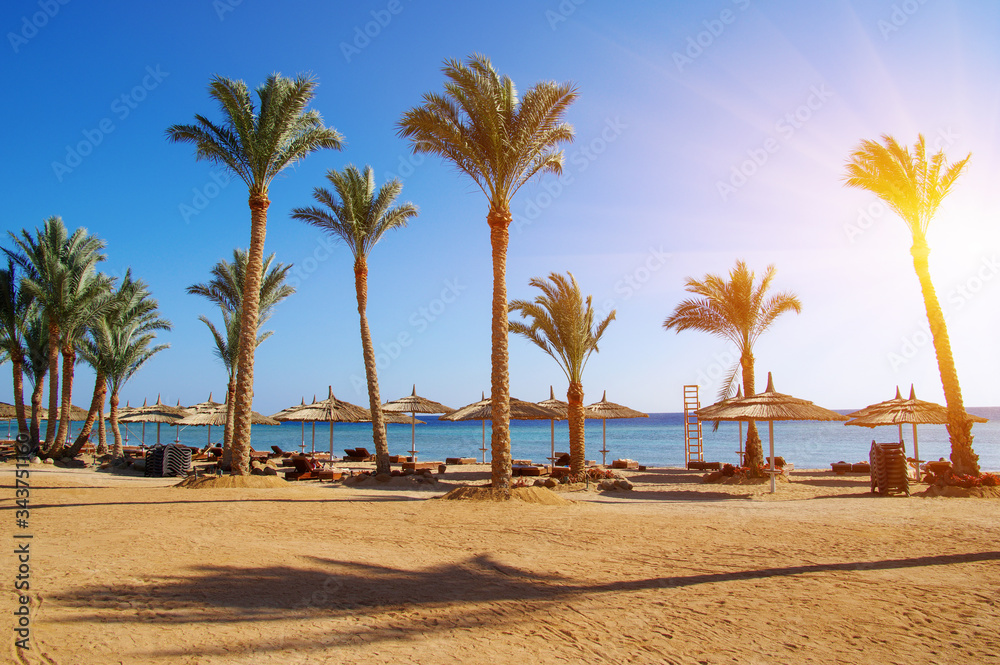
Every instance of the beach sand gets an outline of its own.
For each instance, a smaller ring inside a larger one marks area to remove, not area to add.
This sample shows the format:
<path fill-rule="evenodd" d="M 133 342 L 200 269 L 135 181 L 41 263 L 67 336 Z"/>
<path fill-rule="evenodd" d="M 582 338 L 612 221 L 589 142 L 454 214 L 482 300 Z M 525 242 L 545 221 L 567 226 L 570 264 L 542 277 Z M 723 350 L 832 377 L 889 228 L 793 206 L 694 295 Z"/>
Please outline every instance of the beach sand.
<path fill-rule="evenodd" d="M 770 496 L 766 486 L 704 485 L 697 474 L 674 470 L 629 472 L 634 492 L 562 491 L 572 505 L 431 500 L 463 481 L 484 482 L 487 467 L 450 468 L 433 489 L 371 489 L 311 481 L 266 489 L 183 489 L 171 487 L 178 479 L 154 479 L 33 465 L 31 476 L 31 651 L 17 654 L 9 629 L 2 653 L 13 662 L 58 664 L 455 663 L 1000 663 L 1000 524 L 997 500 L 872 496 L 866 476 L 797 471 Z M 10 623 L 16 599 L 11 589 L 17 563 L 7 554 L 3 614 Z M 5 499 L 13 494 L 13 464 L 2 464 L 0 474 Z M 7 530 L 15 531 L 11 502 L 5 500 Z"/>

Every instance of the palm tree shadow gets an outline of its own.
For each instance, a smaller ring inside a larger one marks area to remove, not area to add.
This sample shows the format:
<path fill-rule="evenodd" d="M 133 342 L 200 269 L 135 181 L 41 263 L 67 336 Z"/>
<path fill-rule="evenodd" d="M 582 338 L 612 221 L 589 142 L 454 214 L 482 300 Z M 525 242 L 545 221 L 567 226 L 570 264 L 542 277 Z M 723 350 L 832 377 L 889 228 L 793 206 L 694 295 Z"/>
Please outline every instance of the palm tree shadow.
<path fill-rule="evenodd" d="M 404 569 L 364 562 L 308 557 L 309 568 L 286 565 L 247 567 L 206 564 L 189 568 L 187 573 L 159 575 L 151 584 L 127 582 L 108 587 L 92 585 L 51 595 L 52 603 L 79 611 L 66 622 L 102 622 L 113 616 L 117 623 L 152 623 L 174 626 L 260 622 L 314 621 L 318 617 L 334 619 L 393 612 L 392 627 L 353 628 L 316 635 L 302 630 L 274 643 L 249 645 L 247 649 L 268 652 L 320 649 L 346 644 L 363 634 L 365 641 L 396 641 L 436 632 L 451 631 L 457 626 L 493 626 L 535 621 L 538 613 L 581 597 L 592 598 L 611 593 L 633 593 L 739 581 L 791 577 L 804 574 L 901 569 L 1000 561 L 1000 551 L 814 564 L 590 583 L 559 574 L 544 574 L 498 562 L 486 553 L 462 561 L 419 569 Z M 200 644 L 197 649 L 204 655 L 230 653 L 232 645 Z M 514 602 L 518 609 L 499 616 L 492 608 L 503 602 Z M 163 648 L 151 655 L 174 656 L 188 652 Z M 432 611 L 437 617 L 429 624 L 420 614 Z"/>

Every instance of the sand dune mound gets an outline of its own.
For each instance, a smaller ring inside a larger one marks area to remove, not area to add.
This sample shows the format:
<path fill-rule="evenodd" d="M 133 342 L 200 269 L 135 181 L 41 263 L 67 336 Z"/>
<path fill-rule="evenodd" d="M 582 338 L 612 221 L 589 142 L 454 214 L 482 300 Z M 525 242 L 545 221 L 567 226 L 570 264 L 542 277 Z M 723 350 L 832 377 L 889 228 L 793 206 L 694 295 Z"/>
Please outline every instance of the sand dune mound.
<path fill-rule="evenodd" d="M 981 487 L 965 488 L 954 486 L 944 486 L 932 485 L 919 495 L 934 497 L 942 496 L 945 497 L 970 498 L 1000 498 L 1000 488 L 996 487 Z"/>
<path fill-rule="evenodd" d="M 198 478 L 192 476 L 185 479 L 173 487 L 193 489 L 239 488 L 264 488 L 287 487 L 288 483 L 282 478 L 275 476 L 251 475 L 239 476 L 225 475 L 223 476 L 209 476 Z"/>
<path fill-rule="evenodd" d="M 531 503 L 547 505 L 570 505 L 572 502 L 558 495 L 546 487 L 525 487 L 513 488 L 511 492 L 511 499 Z M 447 493 L 441 498 L 451 500 L 490 501 L 498 501 L 502 499 L 495 489 L 488 487 L 459 487 Z"/>

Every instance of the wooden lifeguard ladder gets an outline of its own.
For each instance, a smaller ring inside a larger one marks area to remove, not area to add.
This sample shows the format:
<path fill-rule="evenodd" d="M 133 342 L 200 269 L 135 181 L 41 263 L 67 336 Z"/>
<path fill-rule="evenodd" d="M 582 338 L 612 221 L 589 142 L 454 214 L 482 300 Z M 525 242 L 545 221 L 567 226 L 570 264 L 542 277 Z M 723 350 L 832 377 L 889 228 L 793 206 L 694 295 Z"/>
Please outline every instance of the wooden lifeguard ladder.
<path fill-rule="evenodd" d="M 691 461 L 704 462 L 702 430 L 701 422 L 696 413 L 700 406 L 698 385 L 684 385 L 684 422 L 685 468 L 689 467 Z"/>

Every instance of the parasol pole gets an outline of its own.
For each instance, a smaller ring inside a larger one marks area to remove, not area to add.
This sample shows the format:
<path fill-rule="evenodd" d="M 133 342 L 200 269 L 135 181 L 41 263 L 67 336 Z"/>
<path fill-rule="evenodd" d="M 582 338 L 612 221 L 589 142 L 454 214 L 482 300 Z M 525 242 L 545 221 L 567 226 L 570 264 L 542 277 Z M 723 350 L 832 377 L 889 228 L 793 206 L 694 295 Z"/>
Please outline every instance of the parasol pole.
<path fill-rule="evenodd" d="M 917 430 L 917 425 L 915 421 L 912 425 L 913 432 L 914 448 L 914 456 L 916 471 L 916 479 L 918 483 L 921 479 L 920 472 L 920 462 L 918 449 Z"/>
<path fill-rule="evenodd" d="M 608 451 L 606 447 L 606 419 L 602 417 L 602 466 L 606 466 L 606 454 Z"/>
<path fill-rule="evenodd" d="M 555 465 L 554 444 L 554 419 L 550 419 L 551 448 L 550 457 L 550 465 L 553 469 Z"/>
<path fill-rule="evenodd" d="M 774 445 L 773 432 L 773 420 L 769 420 L 769 441 L 770 463 L 770 493 L 776 493 L 775 467 Z"/>

